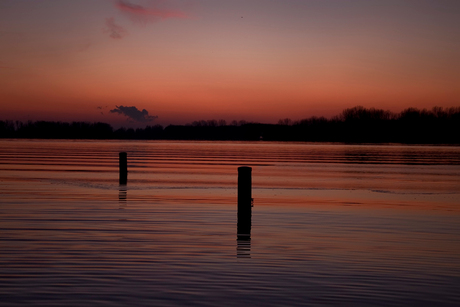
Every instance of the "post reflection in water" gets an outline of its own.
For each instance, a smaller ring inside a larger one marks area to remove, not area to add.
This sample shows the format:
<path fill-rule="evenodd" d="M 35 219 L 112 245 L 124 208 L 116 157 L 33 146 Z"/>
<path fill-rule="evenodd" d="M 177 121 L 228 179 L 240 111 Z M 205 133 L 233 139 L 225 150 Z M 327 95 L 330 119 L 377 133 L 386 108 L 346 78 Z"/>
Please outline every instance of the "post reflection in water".
<path fill-rule="evenodd" d="M 246 238 L 238 238 L 237 241 L 237 258 L 251 258 L 250 249 L 251 251 L 251 239 L 248 237 L 244 237 Z"/>
<path fill-rule="evenodd" d="M 127 190 L 126 185 L 120 185 L 119 190 L 119 199 L 120 209 L 122 209 L 126 206 L 127 196 Z"/>

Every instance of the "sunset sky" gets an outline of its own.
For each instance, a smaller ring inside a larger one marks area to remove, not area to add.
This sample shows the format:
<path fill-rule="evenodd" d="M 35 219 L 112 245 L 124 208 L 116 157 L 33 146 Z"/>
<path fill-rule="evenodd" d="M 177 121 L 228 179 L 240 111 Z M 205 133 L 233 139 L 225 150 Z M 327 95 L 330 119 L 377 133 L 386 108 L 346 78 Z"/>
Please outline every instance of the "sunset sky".
<path fill-rule="evenodd" d="M 398 111 L 408 107 L 426 108 L 460 106 L 460 0 L 170 0 L 0 0 L 0 120 L 104 121 L 116 126 L 182 124 L 202 119 L 242 120 L 272 123 L 287 117 L 296 120 L 313 116 L 332 116 L 349 107 L 360 105 Z M 134 107 L 141 111 L 131 118 L 124 116 L 134 109 L 116 107 Z"/>

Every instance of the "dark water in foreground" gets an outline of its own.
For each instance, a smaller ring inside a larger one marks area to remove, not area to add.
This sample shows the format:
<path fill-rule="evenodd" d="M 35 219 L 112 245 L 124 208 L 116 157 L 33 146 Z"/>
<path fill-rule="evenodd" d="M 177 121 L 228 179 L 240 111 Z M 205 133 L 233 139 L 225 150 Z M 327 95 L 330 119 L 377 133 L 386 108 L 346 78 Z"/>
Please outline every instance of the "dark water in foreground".
<path fill-rule="evenodd" d="M 402 146 L 368 146 L 267 143 L 63 141 L 0 140 L 0 306 L 218 306 L 314 306 L 318 305 L 345 306 L 454 306 L 460 304 L 460 147 Z M 253 195 L 254 199 L 252 238 L 251 242 L 236 242 L 236 196 L 237 166 L 253 166 Z M 129 170 L 128 187 L 118 187 L 118 151 L 127 151 Z"/>

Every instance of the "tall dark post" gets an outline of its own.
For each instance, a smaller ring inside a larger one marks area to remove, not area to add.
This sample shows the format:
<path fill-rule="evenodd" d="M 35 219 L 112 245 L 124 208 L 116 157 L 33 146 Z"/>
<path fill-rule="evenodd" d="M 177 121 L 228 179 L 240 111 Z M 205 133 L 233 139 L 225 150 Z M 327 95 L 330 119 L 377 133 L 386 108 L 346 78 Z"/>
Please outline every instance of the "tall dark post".
<path fill-rule="evenodd" d="M 237 234 L 238 240 L 249 240 L 251 231 L 252 205 L 252 181 L 251 177 L 252 169 L 253 168 L 244 166 L 238 168 L 238 195 Z"/>
<path fill-rule="evenodd" d="M 127 153 L 125 152 L 120 152 L 119 155 L 119 184 L 122 185 L 126 185 L 127 183 Z"/>

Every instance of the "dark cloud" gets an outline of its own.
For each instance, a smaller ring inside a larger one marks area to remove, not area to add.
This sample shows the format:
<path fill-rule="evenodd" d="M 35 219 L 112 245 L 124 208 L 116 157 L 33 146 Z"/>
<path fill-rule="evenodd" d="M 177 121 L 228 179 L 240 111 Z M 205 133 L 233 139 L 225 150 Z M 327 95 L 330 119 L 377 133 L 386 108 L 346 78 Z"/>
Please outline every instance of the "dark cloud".
<path fill-rule="evenodd" d="M 116 113 L 127 116 L 127 117 L 133 121 L 139 122 L 143 123 L 152 121 L 157 118 L 159 117 L 157 116 L 151 116 L 149 115 L 147 110 L 143 109 L 142 111 L 138 110 L 137 107 L 133 106 L 124 106 L 120 105 L 122 106 L 116 106 L 116 108 L 109 111 L 112 113 Z"/>
<path fill-rule="evenodd" d="M 109 33 L 109 36 L 114 39 L 120 39 L 124 37 L 127 34 L 125 29 L 121 26 L 115 23 L 115 19 L 113 17 L 107 18 L 105 23 L 106 25 L 105 33 Z"/>
<path fill-rule="evenodd" d="M 178 18 L 186 18 L 188 17 L 184 12 L 176 10 L 172 10 L 160 8 L 155 6 L 151 8 L 146 8 L 142 6 L 130 3 L 126 1 L 119 0 L 115 4 L 116 8 L 120 10 L 123 13 L 130 17 L 133 21 L 138 22 L 142 24 L 146 24 L 148 22 L 153 22 L 161 19 Z M 160 2 L 165 3 L 165 0 Z M 157 3 L 160 1 L 156 1 Z"/>

